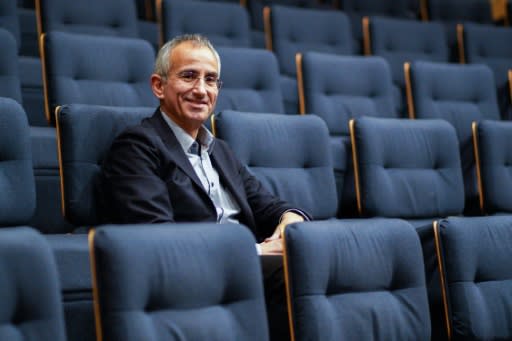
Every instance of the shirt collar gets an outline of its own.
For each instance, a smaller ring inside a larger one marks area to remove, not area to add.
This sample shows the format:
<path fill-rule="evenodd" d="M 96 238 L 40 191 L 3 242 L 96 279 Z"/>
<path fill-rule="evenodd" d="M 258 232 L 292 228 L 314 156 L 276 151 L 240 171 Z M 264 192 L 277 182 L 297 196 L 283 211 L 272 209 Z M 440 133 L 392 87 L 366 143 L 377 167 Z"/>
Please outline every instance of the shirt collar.
<path fill-rule="evenodd" d="M 190 153 L 193 149 L 197 150 L 197 147 L 192 146 L 197 142 L 167 115 L 161 110 L 160 111 L 162 116 L 175 135 L 182 148 L 185 153 Z M 206 149 L 210 155 L 214 142 L 214 137 L 210 131 L 203 125 L 199 129 L 197 137 L 197 141 L 201 143 L 201 146 L 205 151 Z"/>

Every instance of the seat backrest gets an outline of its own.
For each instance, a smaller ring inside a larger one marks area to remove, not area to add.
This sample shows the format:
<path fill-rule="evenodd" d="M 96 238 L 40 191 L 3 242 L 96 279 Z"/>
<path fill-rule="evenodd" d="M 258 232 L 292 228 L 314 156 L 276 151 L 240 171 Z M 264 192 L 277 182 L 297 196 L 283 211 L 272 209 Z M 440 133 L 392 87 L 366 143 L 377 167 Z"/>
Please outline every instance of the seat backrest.
<path fill-rule="evenodd" d="M 319 2 L 316 0 L 252 0 L 247 2 L 247 6 L 250 14 L 251 20 L 251 26 L 254 30 L 259 31 L 264 31 L 264 26 L 263 11 L 266 6 L 277 5 L 308 8 L 314 8 L 318 7 Z"/>
<path fill-rule="evenodd" d="M 158 2 L 158 7 L 160 30 L 160 41 L 161 45 L 179 35 L 187 33 L 199 33 L 207 36 L 214 46 L 250 47 L 251 43 L 249 14 L 246 9 L 239 4 L 224 2 L 209 2 L 193 0 L 182 1 L 180 0 L 162 0 Z"/>
<path fill-rule="evenodd" d="M 54 111 L 57 106 L 68 104 L 82 104 L 129 107 L 156 106 L 157 102 L 148 83 L 151 75 L 155 57 L 153 47 L 145 40 L 114 37 L 82 35 L 59 32 L 50 32 L 43 37 L 43 56 L 46 115 L 49 122 L 54 123 Z"/>
<path fill-rule="evenodd" d="M 337 202 L 335 185 L 329 146 L 329 138 L 327 128 L 322 120 L 313 116 L 307 116 L 252 113 L 246 113 L 231 111 L 222 111 L 215 120 L 215 130 L 216 136 L 226 141 L 237 156 L 262 183 L 267 189 L 280 198 L 309 212 L 316 219 L 322 219 L 333 218 L 336 214 Z"/>
<path fill-rule="evenodd" d="M 430 340 L 430 322 L 421 246 L 416 232 L 413 227 L 404 221 L 396 219 L 389 220 L 378 219 L 374 220 L 354 220 L 300 223 L 287 226 L 284 231 L 285 250 L 284 257 L 286 280 L 291 320 L 292 340 Z"/>
<path fill-rule="evenodd" d="M 57 115 L 57 129 L 58 147 L 61 176 L 61 193 L 63 213 L 67 220 L 77 226 L 93 226 L 101 223 L 99 208 L 100 195 L 97 191 L 98 179 L 101 169 L 101 164 L 115 137 L 126 128 L 136 124 L 153 113 L 154 108 L 144 107 L 113 107 L 82 105 L 66 105 L 59 108 Z"/>
<path fill-rule="evenodd" d="M 283 99 L 280 86 L 279 70 L 276 58 L 272 52 L 261 49 L 238 48 L 221 47 L 217 49 L 223 66 L 221 76 L 223 84 L 216 103 L 216 111 L 229 110 L 257 112 L 278 113 L 284 113 Z"/>
<path fill-rule="evenodd" d="M 496 216 L 492 217 L 473 217 L 469 218 L 453 217 L 439 221 L 435 228 L 437 244 L 437 253 L 440 258 L 441 272 L 443 281 L 445 316 L 448 322 L 448 332 L 452 340 L 507 340 L 512 338 L 511 326 L 512 322 L 511 308 L 512 300 L 510 293 L 512 289 L 512 269 L 508 265 L 512 255 L 512 219 L 508 216 Z"/>
<path fill-rule="evenodd" d="M 461 61 L 472 64 L 479 63 L 483 63 L 490 67 L 494 74 L 494 79 L 496 84 L 497 96 L 499 103 L 502 117 L 507 117 L 510 109 L 510 89 L 507 75 L 508 70 L 512 69 L 512 47 L 509 43 L 512 38 L 512 30 L 509 28 L 471 23 L 467 23 L 459 26 L 463 33 L 459 35 L 459 48 L 461 51 Z"/>
<path fill-rule="evenodd" d="M 35 211 L 35 188 L 34 175 L 32 167 L 32 161 L 30 135 L 27 118 L 23 109 L 17 102 L 9 98 L 0 97 L 0 226 L 13 226 L 26 224 L 30 219 Z"/>
<path fill-rule="evenodd" d="M 16 40 L 10 32 L 0 27 L 0 49 L 2 52 L 0 55 L 0 97 L 6 97 L 14 99 L 19 103 L 22 104 L 21 86 L 18 67 L 18 58 Z"/>
<path fill-rule="evenodd" d="M 33 229 L 26 227 L 0 229 L 0 297 L 2 301 L 0 308 L 0 340 L 49 340 L 62 341 L 66 340 L 59 284 L 55 261 L 51 249 L 43 237 Z"/>
<path fill-rule="evenodd" d="M 201 340 L 224 341 L 252 340 L 257 341 L 268 340 L 268 334 L 260 264 L 256 252 L 254 239 L 248 229 L 239 224 L 173 224 L 118 226 L 109 226 L 100 228 L 89 235 L 95 296 L 98 340 Z"/>
<path fill-rule="evenodd" d="M 296 54 L 308 51 L 313 51 L 344 55 L 353 54 L 351 31 L 348 17 L 343 13 L 338 11 L 291 7 L 275 5 L 265 8 L 265 29 L 267 48 L 271 50 L 276 54 L 279 64 L 281 73 L 295 78 L 297 72 L 295 61 Z"/>
<path fill-rule="evenodd" d="M 493 24 L 490 1 L 480 0 L 420 0 L 423 2 L 422 15 L 423 19 L 434 21 L 450 22 L 454 23 L 467 21 L 468 22 L 475 22 Z"/>
<path fill-rule="evenodd" d="M 18 48 L 21 43 L 21 38 L 20 23 L 17 12 L 17 5 L 16 1 L 2 1 L 0 4 L 0 27 L 5 29 L 11 33 L 15 39 L 16 43 L 15 51 L 18 51 Z M 2 51 L 6 51 L 3 48 Z M 0 41 L 4 39 L 2 38 Z"/>
<path fill-rule="evenodd" d="M 72 1 L 62 0 L 36 0 L 36 11 L 39 35 L 54 31 L 109 36 L 130 37 L 134 38 L 138 37 L 137 17 L 135 1 L 117 0 L 111 0 L 107 1 L 99 0 L 76 0 Z"/>
<path fill-rule="evenodd" d="M 444 31 L 443 27 L 440 23 L 428 22 L 423 22 L 415 20 L 408 20 L 395 18 L 375 17 L 366 17 L 363 23 L 366 54 L 371 54 L 383 57 L 389 63 L 393 80 L 395 87 L 395 98 L 399 112 L 404 116 L 406 115 L 406 104 L 404 70 L 404 63 L 416 60 L 425 60 L 437 62 L 449 62 L 449 53 Z"/>
<path fill-rule="evenodd" d="M 407 89 L 409 112 L 411 118 L 430 118 L 443 119 L 451 123 L 455 128 L 459 142 L 460 152 L 465 185 L 466 205 L 466 213 L 472 213 L 478 206 L 478 199 L 474 157 L 471 134 L 471 122 L 486 119 L 500 120 L 500 114 L 497 101 L 493 74 L 488 66 L 481 64 L 465 65 L 416 61 L 406 67 L 406 76 L 409 82 Z"/>
<path fill-rule="evenodd" d="M 479 190 L 480 207 L 482 211 L 490 214 L 499 213 L 508 213 L 512 212 L 512 180 L 510 177 L 510 166 L 512 163 L 512 155 L 509 150 L 509 144 L 512 138 L 512 123 L 510 122 L 485 120 L 473 123 L 473 140 L 475 151 Z"/>
<path fill-rule="evenodd" d="M 299 81 L 299 93 L 301 101 L 301 114 L 312 113 L 318 115 L 326 121 L 330 134 L 340 136 L 349 136 L 348 123 L 350 119 L 362 116 L 391 117 L 399 117 L 395 110 L 393 99 L 393 88 L 390 67 L 382 57 L 374 57 L 338 56 L 313 52 L 303 53 L 298 59 Z"/>
<path fill-rule="evenodd" d="M 441 120 L 414 120 L 364 117 L 350 122 L 356 184 L 357 200 L 359 211 L 362 215 L 413 219 L 444 216 L 461 214 L 464 207 L 464 191 L 456 133 L 454 129 L 448 122 Z"/>

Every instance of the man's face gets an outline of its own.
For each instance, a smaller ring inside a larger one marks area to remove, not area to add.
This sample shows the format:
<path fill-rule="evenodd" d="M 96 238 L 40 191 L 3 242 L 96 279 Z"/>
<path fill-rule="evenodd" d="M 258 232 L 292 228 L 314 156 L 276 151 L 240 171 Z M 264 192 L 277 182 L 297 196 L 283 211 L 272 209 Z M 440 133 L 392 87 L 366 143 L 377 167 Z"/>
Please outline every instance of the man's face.
<path fill-rule="evenodd" d="M 184 42 L 174 48 L 170 56 L 171 68 L 166 81 L 156 75 L 152 76 L 153 91 L 160 100 L 161 109 L 186 131 L 190 133 L 198 129 L 204 121 L 208 119 L 214 108 L 219 90 L 215 81 L 218 77 L 218 63 L 212 51 L 206 47 L 196 46 L 189 42 Z"/>

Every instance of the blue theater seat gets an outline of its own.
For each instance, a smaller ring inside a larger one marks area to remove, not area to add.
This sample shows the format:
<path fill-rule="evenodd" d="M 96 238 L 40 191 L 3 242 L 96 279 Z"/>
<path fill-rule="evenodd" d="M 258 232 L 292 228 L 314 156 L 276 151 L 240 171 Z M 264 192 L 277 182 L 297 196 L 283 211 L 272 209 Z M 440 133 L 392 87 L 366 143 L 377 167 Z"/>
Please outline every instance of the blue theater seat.
<path fill-rule="evenodd" d="M 28 223 L 34 213 L 36 204 L 36 198 L 34 177 L 32 167 L 32 157 L 30 135 L 27 119 L 19 103 L 11 99 L 0 97 L 0 169 L 2 174 L 0 184 L 0 226 L 9 226 L 24 225 Z"/>
<path fill-rule="evenodd" d="M 375 55 L 383 57 L 390 65 L 394 86 L 394 95 L 398 111 L 403 117 L 407 117 L 407 110 L 405 90 L 404 63 L 416 60 L 424 60 L 436 62 L 449 62 L 449 53 L 444 31 L 443 26 L 439 23 L 372 16 L 363 18 L 365 50 L 366 55 Z"/>
<path fill-rule="evenodd" d="M 83 104 L 128 107 L 157 106 L 157 102 L 148 84 L 155 58 L 154 50 L 146 40 L 103 36 L 82 35 L 60 32 L 51 32 L 43 36 L 42 43 L 46 101 L 46 114 L 49 122 L 55 123 L 54 111 L 56 107 L 65 104 Z"/>
<path fill-rule="evenodd" d="M 221 72 L 221 77 L 223 84 L 218 96 L 215 111 L 231 110 L 253 112 L 284 113 L 284 109 L 283 98 L 280 86 L 279 67 L 275 56 L 272 52 L 261 49 L 220 47 L 217 49 L 223 66 Z"/>
<path fill-rule="evenodd" d="M 405 221 L 396 219 L 374 219 L 303 223 L 287 226 L 284 231 L 285 251 L 284 257 L 288 300 L 291 313 L 290 323 L 293 335 L 292 340 L 302 341 L 311 340 L 430 340 L 430 327 L 427 295 L 420 242 L 414 228 Z"/>
<path fill-rule="evenodd" d="M 158 2 L 159 23 L 160 27 L 160 41 L 161 45 L 170 40 L 176 36 L 187 33 L 199 33 L 207 36 L 212 43 L 217 47 L 223 46 L 240 47 L 251 47 L 250 27 L 249 16 L 247 10 L 239 4 L 224 2 L 215 2 L 191 0 L 184 1 L 178 0 L 163 0 Z"/>
<path fill-rule="evenodd" d="M 464 207 L 464 188 L 455 129 L 448 122 L 441 120 L 416 120 L 364 117 L 351 121 L 350 126 L 358 208 L 362 216 L 369 217 L 406 218 L 416 229 L 421 240 L 430 307 L 432 340 L 445 340 L 446 336 L 443 322 L 441 290 L 435 250 L 432 222 L 442 217 L 461 215 Z"/>
<path fill-rule="evenodd" d="M 2 302 L 0 306 L 0 340 L 66 341 L 66 336 L 62 308 L 60 300 L 59 284 L 54 257 L 47 242 L 39 233 L 28 227 L 0 228 L 0 298 Z M 2 211 L 7 207 L 2 204 Z M 2 219 L 2 223 L 6 222 Z"/>
<path fill-rule="evenodd" d="M 342 55 L 353 54 L 354 50 L 352 43 L 351 31 L 348 17 L 343 13 L 339 11 L 292 7 L 274 5 L 266 8 L 264 13 L 266 44 L 267 48 L 275 53 L 279 63 L 281 76 L 281 83 L 286 113 L 293 114 L 297 113 L 299 109 L 299 102 L 297 90 L 297 68 L 295 62 L 296 54 L 313 51 Z"/>
<path fill-rule="evenodd" d="M 89 235 L 93 274 L 98 339 L 131 341 L 150 340 L 191 340 L 232 341 L 245 340 L 263 341 L 268 340 L 268 333 L 260 265 L 256 252 L 254 238 L 248 228 L 235 224 L 162 224 L 156 225 L 108 226 L 92 230 Z"/>
<path fill-rule="evenodd" d="M 363 52 L 363 32 L 362 19 L 366 16 L 377 16 L 400 19 L 417 19 L 419 12 L 419 1 L 413 0 L 388 0 L 384 1 L 380 0 L 339 0 L 339 8 L 349 16 L 351 24 L 354 41 L 354 48 L 357 53 L 362 54 Z"/>
<path fill-rule="evenodd" d="M 512 48 L 508 42 L 512 40 L 512 29 L 508 27 L 496 27 L 489 25 L 470 23 L 458 26 L 459 32 L 458 39 L 461 61 L 463 63 L 468 63 L 472 64 L 481 63 L 485 64 L 490 67 L 494 74 L 494 78 L 501 115 L 502 119 L 512 119 L 512 110 L 510 98 L 510 93 L 509 80 L 507 75 L 509 70 L 512 69 Z"/>
<path fill-rule="evenodd" d="M 386 61 L 380 57 L 340 56 L 311 52 L 307 52 L 297 58 L 298 77 L 301 108 L 301 113 L 315 114 L 324 119 L 327 124 L 331 138 L 331 146 L 340 207 L 338 211 L 339 216 L 357 216 L 354 183 L 350 153 L 349 127 L 348 123 L 350 119 L 364 116 L 387 117 L 394 118 L 399 116 L 394 104 L 393 93 L 393 86 L 390 68 Z"/>
<path fill-rule="evenodd" d="M 493 25 L 491 6 L 491 2 L 479 0 L 421 0 L 421 16 L 423 20 L 430 21 L 436 21 L 442 23 L 445 29 L 446 36 L 450 51 L 450 60 L 454 62 L 458 61 L 457 36 L 457 24 L 469 22 Z"/>
<path fill-rule="evenodd" d="M 127 1 L 123 0 L 76 0 L 72 1 L 62 0 L 36 0 L 36 4 L 38 20 L 38 31 L 40 35 L 49 32 L 56 31 L 107 36 L 129 37 L 136 38 L 138 34 L 136 5 L 134 0 Z"/>
<path fill-rule="evenodd" d="M 439 221 L 435 226 L 437 247 L 443 282 L 445 316 L 447 323 L 447 331 L 452 340 L 510 340 L 512 336 L 512 268 L 510 267 L 512 235 L 512 216 L 499 216 L 493 217 L 450 218 Z"/>
<path fill-rule="evenodd" d="M 115 137 L 126 128 L 137 124 L 144 118 L 150 116 L 156 108 L 150 107 L 115 107 L 84 105 L 75 104 L 60 107 L 57 113 L 57 131 L 59 143 L 59 159 L 62 179 L 61 183 L 62 205 L 62 211 L 67 220 L 78 226 L 89 228 L 102 223 L 100 218 L 99 201 L 102 196 L 98 190 L 97 183 L 103 158 L 108 151 Z"/>
<path fill-rule="evenodd" d="M 263 184 L 272 193 L 296 206 L 305 210 L 316 219 L 326 219 L 335 217 L 337 208 L 337 199 L 329 146 L 329 137 L 326 125 L 321 119 L 312 115 L 304 117 L 273 114 L 238 112 L 232 111 L 223 111 L 216 118 L 214 128 L 217 137 L 224 140 L 228 143 L 235 154 Z"/>
<path fill-rule="evenodd" d="M 476 172 L 471 134 L 471 125 L 473 121 L 478 121 L 483 119 L 500 120 L 500 114 L 496 94 L 493 74 L 488 66 L 481 64 L 462 65 L 421 61 L 416 61 L 405 66 L 406 76 L 408 80 L 408 100 L 410 117 L 422 119 L 427 118 L 443 119 L 449 122 L 455 127 L 459 143 L 460 156 L 464 179 L 464 187 L 466 200 L 465 205 L 465 214 L 472 215 L 479 214 Z"/>
<path fill-rule="evenodd" d="M 479 202 L 482 213 L 493 214 L 507 214 L 512 212 L 512 179 L 510 173 L 510 166 L 512 163 L 512 156 L 509 150 L 509 144 L 512 137 L 512 122 L 508 122 L 487 120 L 473 123 L 473 141 L 475 151 L 479 190 Z"/>

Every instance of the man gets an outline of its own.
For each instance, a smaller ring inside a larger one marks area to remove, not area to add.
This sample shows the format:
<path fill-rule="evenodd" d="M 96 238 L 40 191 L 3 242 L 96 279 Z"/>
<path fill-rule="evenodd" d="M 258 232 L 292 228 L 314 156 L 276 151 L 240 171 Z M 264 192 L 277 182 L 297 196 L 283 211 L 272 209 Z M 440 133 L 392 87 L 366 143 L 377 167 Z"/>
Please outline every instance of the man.
<path fill-rule="evenodd" d="M 185 35 L 176 38 L 164 45 L 158 53 L 151 81 L 152 91 L 161 103 L 153 116 L 142 121 L 140 125 L 129 129 L 116 138 L 104 162 L 102 173 L 102 190 L 106 197 L 107 209 L 103 212 L 109 212 L 109 221 L 116 223 L 154 223 L 195 221 L 238 222 L 249 227 L 259 243 L 257 247 L 261 254 L 280 254 L 282 250 L 281 230 L 285 225 L 311 218 L 307 214 L 274 196 L 265 189 L 261 184 L 234 155 L 225 142 L 214 138 L 203 124 L 213 112 L 221 84 L 220 77 L 221 62 L 218 54 L 207 39 L 199 35 Z M 281 323 L 287 324 L 286 317 Z"/>

